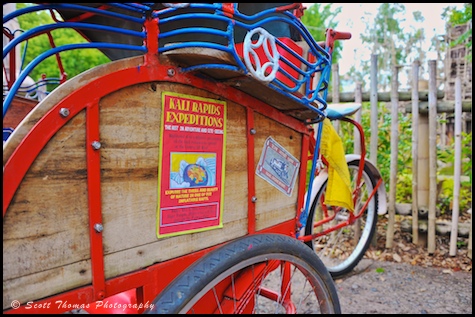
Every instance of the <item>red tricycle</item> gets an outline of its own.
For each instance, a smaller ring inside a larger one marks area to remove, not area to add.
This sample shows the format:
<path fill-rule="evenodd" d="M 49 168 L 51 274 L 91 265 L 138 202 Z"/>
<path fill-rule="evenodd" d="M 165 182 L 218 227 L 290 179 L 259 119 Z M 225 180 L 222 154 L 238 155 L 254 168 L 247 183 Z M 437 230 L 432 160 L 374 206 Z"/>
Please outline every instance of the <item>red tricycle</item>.
<path fill-rule="evenodd" d="M 306 192 L 312 193 L 315 173 L 308 173 L 309 154 L 319 153 L 321 130 L 313 127 L 326 119 L 327 97 L 334 40 L 349 39 L 351 34 L 328 29 L 325 42 L 317 43 L 299 19 L 303 12 L 302 4 L 188 3 L 41 3 L 4 13 L 4 33 L 10 40 L 4 48 L 3 245 L 3 313 L 60 313 L 81 311 L 98 313 L 341 313 L 338 296 L 331 274 L 315 251 L 305 244 L 314 232 L 305 232 L 302 214 L 310 212 Z M 60 58 L 64 51 L 97 48 L 112 60 L 68 79 Z M 31 38 L 48 35 L 51 46 L 17 72 L 15 55 Z M 53 23 L 18 32 L 7 25 L 18 17 L 50 11 Z M 48 57 L 56 57 L 61 76 L 57 80 L 45 76 L 27 86 L 30 72 Z M 84 43 L 54 43 L 54 33 L 61 29 L 74 29 L 88 40 Z M 54 82 L 58 85 L 49 93 L 45 87 Z M 34 99 L 30 95 L 42 92 L 42 98 Z"/>

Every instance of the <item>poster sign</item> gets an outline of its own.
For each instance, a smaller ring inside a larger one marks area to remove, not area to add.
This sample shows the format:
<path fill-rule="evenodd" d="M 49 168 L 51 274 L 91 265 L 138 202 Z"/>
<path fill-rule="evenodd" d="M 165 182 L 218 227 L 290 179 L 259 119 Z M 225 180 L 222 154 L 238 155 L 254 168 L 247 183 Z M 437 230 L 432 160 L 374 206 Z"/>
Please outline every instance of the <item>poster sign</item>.
<path fill-rule="evenodd" d="M 300 162 L 272 138 L 268 137 L 265 142 L 258 165 L 257 164 L 256 174 L 267 181 L 286 195 L 290 197 L 294 188 Z"/>
<path fill-rule="evenodd" d="M 224 191 L 224 174 L 226 123 L 226 103 L 222 101 L 169 92 L 162 92 L 162 114 L 159 165 L 158 193 L 157 238 L 213 229 L 222 227 L 222 218 Z"/>

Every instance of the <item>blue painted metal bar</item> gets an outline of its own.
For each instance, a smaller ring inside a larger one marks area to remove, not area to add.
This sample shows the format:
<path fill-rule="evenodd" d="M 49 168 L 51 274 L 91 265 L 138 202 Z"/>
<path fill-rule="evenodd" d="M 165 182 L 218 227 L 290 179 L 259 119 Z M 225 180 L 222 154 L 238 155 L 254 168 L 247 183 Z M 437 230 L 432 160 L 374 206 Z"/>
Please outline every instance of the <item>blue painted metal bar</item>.
<path fill-rule="evenodd" d="M 112 27 L 93 24 L 73 22 L 61 22 L 63 23 L 58 23 L 39 26 L 25 32 L 20 35 L 6 45 L 3 49 L 3 58 L 5 58 L 10 51 L 14 47 L 20 43 L 36 35 L 44 33 L 44 32 L 63 28 L 84 29 L 88 29 L 100 31 L 108 31 L 140 38 L 143 39 L 145 38 L 145 32 L 140 32 Z"/>
<path fill-rule="evenodd" d="M 209 63 L 181 68 L 183 72 L 211 69 L 231 70 L 245 74 L 249 72 L 235 46 L 235 31 L 247 32 L 272 23 L 284 23 L 298 31 L 301 40 L 309 46 L 310 53 L 315 57 L 315 61 L 310 61 L 301 56 L 278 38 L 275 39 L 277 47 L 281 52 L 279 73 L 289 81 L 285 82 L 280 78 L 276 78 L 269 82 L 268 86 L 277 92 L 305 106 L 315 113 L 315 120 L 310 120 L 309 123 L 320 121 L 325 116 L 326 100 L 331 70 L 331 54 L 317 44 L 301 21 L 291 13 L 274 7 L 251 15 L 242 14 L 237 3 L 230 7 L 222 3 L 192 3 L 181 6 L 173 5 L 157 10 L 152 10 L 158 5 L 154 3 L 108 3 L 99 8 L 76 4 L 42 4 L 21 9 L 4 16 L 4 22 L 24 14 L 46 10 L 70 10 L 124 20 L 143 25 L 147 16 L 158 19 L 160 28 L 158 54 L 179 48 L 196 47 L 208 48 L 222 51 L 230 55 L 234 61 L 233 65 Z M 80 22 L 61 22 L 55 24 L 45 25 L 34 28 L 15 38 L 4 49 L 3 58 L 16 46 L 30 38 L 45 32 L 60 28 L 68 28 L 114 32 L 119 36 L 145 38 L 145 31 L 135 31 L 126 28 Z M 131 50 L 147 53 L 145 46 L 133 46 L 126 44 L 91 43 L 91 45 L 68 45 L 52 49 L 40 55 L 24 69 L 4 100 L 3 110 L 4 114 L 21 83 L 32 70 L 42 59 L 64 50 L 87 48 Z M 211 22 L 206 26 L 192 26 L 176 27 L 184 21 L 201 20 Z M 196 33 L 196 40 L 188 41 L 180 41 L 180 37 Z M 199 39 L 202 36 L 219 38 L 220 43 Z M 315 86 L 310 85 L 315 73 L 321 73 Z M 109 11 L 104 8 L 118 8 L 131 14 Z M 160 46 L 161 41 L 170 42 L 165 45 Z M 304 93 L 297 93 L 304 88 Z"/>
<path fill-rule="evenodd" d="M 80 49 L 95 48 L 99 49 L 104 48 L 117 49 L 121 49 L 139 51 L 146 53 L 146 48 L 129 45 L 120 44 L 102 43 L 82 43 L 78 44 L 71 44 L 53 48 L 41 54 L 31 61 L 20 74 L 10 90 L 6 96 L 3 103 L 3 115 L 4 117 L 13 99 L 21 84 L 26 78 L 33 68 L 35 67 L 42 61 L 48 57 L 60 52 L 69 50 Z"/>
<path fill-rule="evenodd" d="M 142 24 L 145 19 L 143 18 L 139 18 L 124 14 L 117 13 L 82 5 L 64 4 L 40 4 L 35 6 L 19 9 L 7 15 L 3 16 L 3 21 L 4 25 L 7 21 L 24 14 L 41 11 L 53 9 L 59 10 L 60 9 L 71 10 L 75 10 L 103 15 L 138 23 Z M 142 14 L 146 11 L 138 10 L 133 10 L 131 11 Z M 113 6 L 113 3 L 107 5 Z"/>

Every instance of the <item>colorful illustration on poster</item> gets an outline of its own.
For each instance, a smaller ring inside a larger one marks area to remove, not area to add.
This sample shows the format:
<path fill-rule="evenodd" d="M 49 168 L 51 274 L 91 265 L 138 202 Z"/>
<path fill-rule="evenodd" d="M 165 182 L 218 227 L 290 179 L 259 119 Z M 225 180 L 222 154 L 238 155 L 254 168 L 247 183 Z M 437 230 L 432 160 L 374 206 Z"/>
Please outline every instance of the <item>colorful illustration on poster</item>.
<path fill-rule="evenodd" d="M 194 187 L 215 186 L 216 184 L 216 153 L 179 153 L 171 153 L 170 180 L 170 189 Z"/>

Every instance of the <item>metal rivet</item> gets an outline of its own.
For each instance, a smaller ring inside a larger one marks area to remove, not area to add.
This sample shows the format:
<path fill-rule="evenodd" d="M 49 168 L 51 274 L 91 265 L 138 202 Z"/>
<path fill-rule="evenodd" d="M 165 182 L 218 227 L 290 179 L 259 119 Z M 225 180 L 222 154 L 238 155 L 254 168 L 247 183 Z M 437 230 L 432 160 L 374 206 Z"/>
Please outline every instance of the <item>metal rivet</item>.
<path fill-rule="evenodd" d="M 94 150 L 99 150 L 101 147 L 101 143 L 98 141 L 93 141 L 91 145 L 92 146 Z"/>
<path fill-rule="evenodd" d="M 168 69 L 167 72 L 168 76 L 172 77 L 173 76 L 175 75 L 175 70 L 173 69 Z"/>
<path fill-rule="evenodd" d="M 251 199 L 251 200 L 254 204 L 257 200 L 257 197 L 253 196 Z"/>
<path fill-rule="evenodd" d="M 99 233 L 103 231 L 103 225 L 99 223 L 95 223 L 97 224 L 94 224 L 94 227 L 95 231 Z"/>
<path fill-rule="evenodd" d="M 256 130 L 253 128 L 250 129 L 250 134 L 252 135 L 256 134 Z"/>
<path fill-rule="evenodd" d="M 69 116 L 70 112 L 69 109 L 65 108 L 61 108 L 59 111 L 59 112 L 62 117 L 66 117 Z"/>

